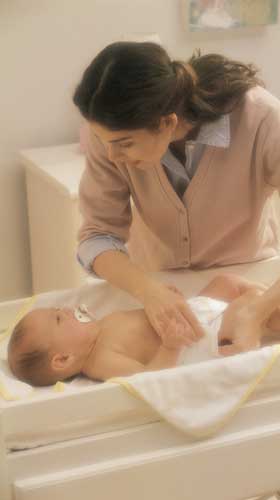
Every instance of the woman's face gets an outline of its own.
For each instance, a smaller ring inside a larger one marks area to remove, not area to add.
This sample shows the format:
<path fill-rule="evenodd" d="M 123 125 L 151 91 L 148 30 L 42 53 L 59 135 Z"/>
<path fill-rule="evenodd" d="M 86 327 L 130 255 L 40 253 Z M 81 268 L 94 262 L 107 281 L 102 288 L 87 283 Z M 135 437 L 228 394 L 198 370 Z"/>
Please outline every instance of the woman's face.
<path fill-rule="evenodd" d="M 90 124 L 92 133 L 100 139 L 107 151 L 109 160 L 113 162 L 127 162 L 129 166 L 141 168 L 141 162 L 143 162 L 142 168 L 145 168 L 144 163 L 157 163 L 161 160 L 174 136 L 174 132 L 178 122 L 176 114 L 174 113 L 167 117 L 163 117 L 158 130 L 152 131 L 145 129 L 112 131 L 96 122 Z"/>

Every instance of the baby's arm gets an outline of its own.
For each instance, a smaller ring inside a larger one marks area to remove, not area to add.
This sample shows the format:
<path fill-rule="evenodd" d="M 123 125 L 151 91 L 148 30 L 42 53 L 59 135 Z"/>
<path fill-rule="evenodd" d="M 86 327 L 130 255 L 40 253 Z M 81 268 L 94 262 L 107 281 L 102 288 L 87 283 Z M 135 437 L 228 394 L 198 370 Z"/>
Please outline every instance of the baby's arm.
<path fill-rule="evenodd" d="M 132 375 L 139 372 L 152 371 L 175 367 L 177 364 L 179 356 L 185 345 L 185 340 L 182 330 L 181 332 L 178 326 L 174 335 L 174 320 L 171 320 L 162 338 L 162 342 L 159 347 L 156 353 L 148 363 L 144 364 L 119 352 L 107 350 L 102 351 L 96 354 L 92 364 L 87 369 L 84 373 L 91 378 L 101 380 L 107 380 L 113 377 Z"/>
<path fill-rule="evenodd" d="M 97 356 L 93 366 L 84 371 L 84 374 L 93 379 L 105 381 L 113 377 L 128 376 L 141 372 L 150 371 L 154 371 L 166 368 L 170 368 L 176 366 L 179 355 L 181 351 L 181 348 L 170 349 L 162 344 L 155 355 L 150 362 L 145 365 L 123 354 L 112 351 L 105 351 Z"/>
<path fill-rule="evenodd" d="M 83 370 L 83 373 L 90 378 L 96 380 L 105 381 L 113 377 L 126 376 L 132 375 L 136 373 L 144 371 L 144 365 L 134 359 L 130 358 L 124 354 L 113 351 L 108 350 L 101 352 L 103 353 L 98 353 L 90 366 Z"/>

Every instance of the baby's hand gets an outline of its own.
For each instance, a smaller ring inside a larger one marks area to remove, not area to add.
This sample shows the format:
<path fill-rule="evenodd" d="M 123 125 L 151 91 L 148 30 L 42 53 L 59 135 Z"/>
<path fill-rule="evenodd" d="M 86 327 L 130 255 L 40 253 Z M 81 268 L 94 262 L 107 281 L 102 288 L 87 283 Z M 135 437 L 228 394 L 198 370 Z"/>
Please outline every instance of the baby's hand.
<path fill-rule="evenodd" d="M 191 344 L 191 341 L 186 340 L 184 332 L 184 328 L 183 325 L 177 323 L 173 317 L 170 321 L 166 329 L 162 329 L 161 338 L 163 344 L 166 348 L 171 349 L 179 349 Z"/>

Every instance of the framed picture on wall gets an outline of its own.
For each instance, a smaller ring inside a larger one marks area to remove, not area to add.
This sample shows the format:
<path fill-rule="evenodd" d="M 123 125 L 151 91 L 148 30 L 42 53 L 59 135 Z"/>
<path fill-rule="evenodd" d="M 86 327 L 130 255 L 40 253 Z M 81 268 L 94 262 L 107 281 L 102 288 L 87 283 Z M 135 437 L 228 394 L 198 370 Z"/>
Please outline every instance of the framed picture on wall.
<path fill-rule="evenodd" d="M 198 31 L 224 29 L 232 29 L 245 27 L 260 26 L 276 24 L 278 20 L 278 0 L 186 0 L 185 6 L 187 9 L 187 17 L 190 31 Z"/>

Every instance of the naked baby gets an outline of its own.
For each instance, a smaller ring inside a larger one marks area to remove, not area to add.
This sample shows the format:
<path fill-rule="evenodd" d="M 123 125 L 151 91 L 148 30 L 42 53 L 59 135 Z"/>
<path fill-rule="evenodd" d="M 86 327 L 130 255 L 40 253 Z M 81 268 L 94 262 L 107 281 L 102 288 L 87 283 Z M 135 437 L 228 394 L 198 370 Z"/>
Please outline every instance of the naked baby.
<path fill-rule="evenodd" d="M 186 345 L 185 338 L 179 327 L 174 331 L 174 320 L 171 318 L 164 334 L 160 338 L 149 322 L 143 309 L 112 313 L 99 320 L 80 322 L 72 309 L 60 308 L 47 308 L 31 310 L 16 326 L 10 340 L 8 350 L 8 360 L 12 373 L 21 380 L 35 386 L 51 385 L 59 381 L 68 379 L 78 374 L 82 374 L 92 379 L 103 381 L 115 376 L 125 376 L 144 371 L 158 370 L 173 367 L 183 362 L 182 353 L 190 350 L 190 345 Z M 198 295 L 229 302 L 237 300 L 250 289 L 254 293 L 262 293 L 262 287 L 237 277 L 227 275 L 214 278 Z M 274 326 L 280 329 L 280 314 L 273 318 Z M 194 337 L 193 344 L 199 345 L 204 339 Z M 222 311 L 226 310 L 227 304 L 223 303 Z"/>

